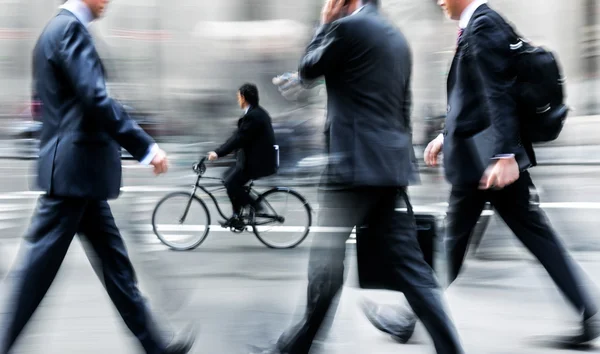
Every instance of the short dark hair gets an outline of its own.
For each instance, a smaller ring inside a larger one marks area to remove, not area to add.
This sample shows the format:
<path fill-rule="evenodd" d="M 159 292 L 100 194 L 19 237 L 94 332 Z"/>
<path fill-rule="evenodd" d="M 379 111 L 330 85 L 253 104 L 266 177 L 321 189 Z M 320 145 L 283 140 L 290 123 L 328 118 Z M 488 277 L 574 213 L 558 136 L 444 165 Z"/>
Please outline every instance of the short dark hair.
<path fill-rule="evenodd" d="M 245 83 L 239 88 L 239 92 L 241 96 L 243 96 L 247 103 L 248 103 L 252 106 L 257 106 L 259 103 L 259 95 L 258 90 L 256 85 L 249 83 Z"/>

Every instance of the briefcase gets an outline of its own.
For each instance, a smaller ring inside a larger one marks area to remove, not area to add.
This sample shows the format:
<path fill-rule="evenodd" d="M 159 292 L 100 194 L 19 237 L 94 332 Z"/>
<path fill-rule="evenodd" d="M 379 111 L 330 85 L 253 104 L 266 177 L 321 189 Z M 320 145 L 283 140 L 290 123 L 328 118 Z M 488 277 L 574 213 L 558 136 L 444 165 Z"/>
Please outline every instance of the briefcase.
<path fill-rule="evenodd" d="M 392 271 L 393 266 L 386 257 L 381 256 L 385 253 L 384 246 L 380 243 L 381 235 L 369 234 L 382 232 L 375 227 L 364 226 L 362 227 L 357 227 L 357 255 L 359 286 L 364 289 L 372 289 L 402 291 L 399 283 Z M 435 216 L 430 214 L 423 214 L 415 213 L 418 243 L 427 264 L 434 270 L 434 260 L 435 244 L 437 236 L 437 220 Z"/>

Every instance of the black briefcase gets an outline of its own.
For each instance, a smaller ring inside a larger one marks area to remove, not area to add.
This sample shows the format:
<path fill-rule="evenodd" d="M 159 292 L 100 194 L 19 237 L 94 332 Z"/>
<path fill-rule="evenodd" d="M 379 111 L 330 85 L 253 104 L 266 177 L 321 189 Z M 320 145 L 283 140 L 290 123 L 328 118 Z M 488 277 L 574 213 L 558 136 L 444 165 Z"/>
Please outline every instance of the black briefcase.
<path fill-rule="evenodd" d="M 386 251 L 382 249 L 381 238 L 381 231 L 374 227 L 364 226 L 362 227 L 357 227 L 357 255 L 359 286 L 364 289 L 372 289 L 402 291 L 398 281 L 392 271 L 393 266 L 386 257 L 381 257 Z M 434 260 L 435 244 L 437 236 L 437 221 L 435 215 L 425 214 L 415 214 L 418 243 L 427 264 L 434 270 Z"/>

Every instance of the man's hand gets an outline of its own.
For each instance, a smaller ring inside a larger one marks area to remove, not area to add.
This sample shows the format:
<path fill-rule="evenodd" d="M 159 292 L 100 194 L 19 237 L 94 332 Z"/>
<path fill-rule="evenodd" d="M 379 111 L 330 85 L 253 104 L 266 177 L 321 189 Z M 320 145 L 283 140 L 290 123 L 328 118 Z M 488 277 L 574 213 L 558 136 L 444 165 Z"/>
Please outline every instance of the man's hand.
<path fill-rule="evenodd" d="M 510 158 L 503 158 L 498 160 L 487 168 L 480 182 L 480 189 L 488 189 L 492 188 L 501 189 L 517 181 L 520 175 L 518 163 L 514 157 Z"/>
<path fill-rule="evenodd" d="M 441 152 L 443 145 L 443 135 L 440 135 L 430 142 L 427 146 L 424 153 L 424 159 L 425 163 L 429 166 L 437 166 L 438 162 L 438 157 Z"/>
<path fill-rule="evenodd" d="M 338 19 L 342 16 L 344 7 L 344 0 L 327 0 L 322 10 L 321 15 L 321 20 L 322 24 L 328 24 Z"/>
<path fill-rule="evenodd" d="M 208 153 L 208 160 L 210 161 L 214 161 L 218 159 L 219 157 L 216 152 L 212 151 Z"/>
<path fill-rule="evenodd" d="M 150 163 L 154 168 L 154 174 L 159 175 L 163 173 L 166 173 L 168 169 L 168 160 L 165 152 L 161 149 L 160 148 Z"/>

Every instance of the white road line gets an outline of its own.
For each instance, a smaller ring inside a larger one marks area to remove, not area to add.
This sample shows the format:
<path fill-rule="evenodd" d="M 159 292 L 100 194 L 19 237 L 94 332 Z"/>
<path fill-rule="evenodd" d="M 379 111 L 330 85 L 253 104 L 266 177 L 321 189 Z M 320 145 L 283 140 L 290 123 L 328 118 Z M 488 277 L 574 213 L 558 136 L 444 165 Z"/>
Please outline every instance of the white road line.
<path fill-rule="evenodd" d="M 592 210 L 600 210 L 600 202 L 546 202 L 539 205 L 545 209 L 569 209 Z M 121 188 L 121 192 L 158 192 L 181 191 L 185 192 L 185 188 L 176 187 L 144 186 L 130 186 Z M 45 193 L 41 191 L 22 191 L 18 192 L 12 192 L 0 194 L 0 200 L 21 199 L 33 199 Z M 414 206 L 415 212 L 439 212 L 439 210 L 434 207 L 448 207 L 448 203 L 444 202 L 445 203 L 438 203 L 430 204 L 427 206 Z M 483 215 L 490 215 L 494 212 L 490 210 L 485 210 Z M 318 205 L 313 205 L 315 210 L 318 210 Z M 401 211 L 406 209 L 399 208 L 396 210 Z"/>
<path fill-rule="evenodd" d="M 161 250 L 167 247 L 163 245 L 157 237 L 153 234 L 147 234 L 143 237 L 153 238 L 152 241 L 147 240 L 149 241 L 144 242 L 144 244 L 151 245 L 157 248 L 157 250 Z M 356 244 L 357 242 L 355 237 L 351 236 L 346 242 L 348 244 Z M 160 248 L 155 246 L 159 246 L 160 244 Z M 223 231 L 227 231 L 229 230 L 225 230 Z"/>
<path fill-rule="evenodd" d="M 206 229 L 206 225 L 189 225 L 167 224 L 158 224 L 157 227 L 162 232 L 176 231 L 180 232 L 203 231 Z M 305 227 L 301 226 L 261 226 L 258 231 L 267 229 L 279 232 L 299 232 L 303 231 Z M 310 228 L 310 233 L 339 232 L 354 232 L 355 229 L 349 230 L 349 228 L 339 227 L 319 227 L 315 226 Z M 230 232 L 229 229 L 223 228 L 219 225 L 210 225 L 209 227 L 211 232 L 215 231 L 220 232 L 218 231 Z M 140 231 L 152 231 L 152 225 L 140 225 L 134 227 Z"/>
<path fill-rule="evenodd" d="M 540 207 L 544 209 L 577 209 L 592 210 L 596 210 L 600 209 L 600 202 L 546 202 L 544 203 L 540 203 Z M 448 203 L 437 203 L 434 205 L 444 207 L 448 207 Z"/>

